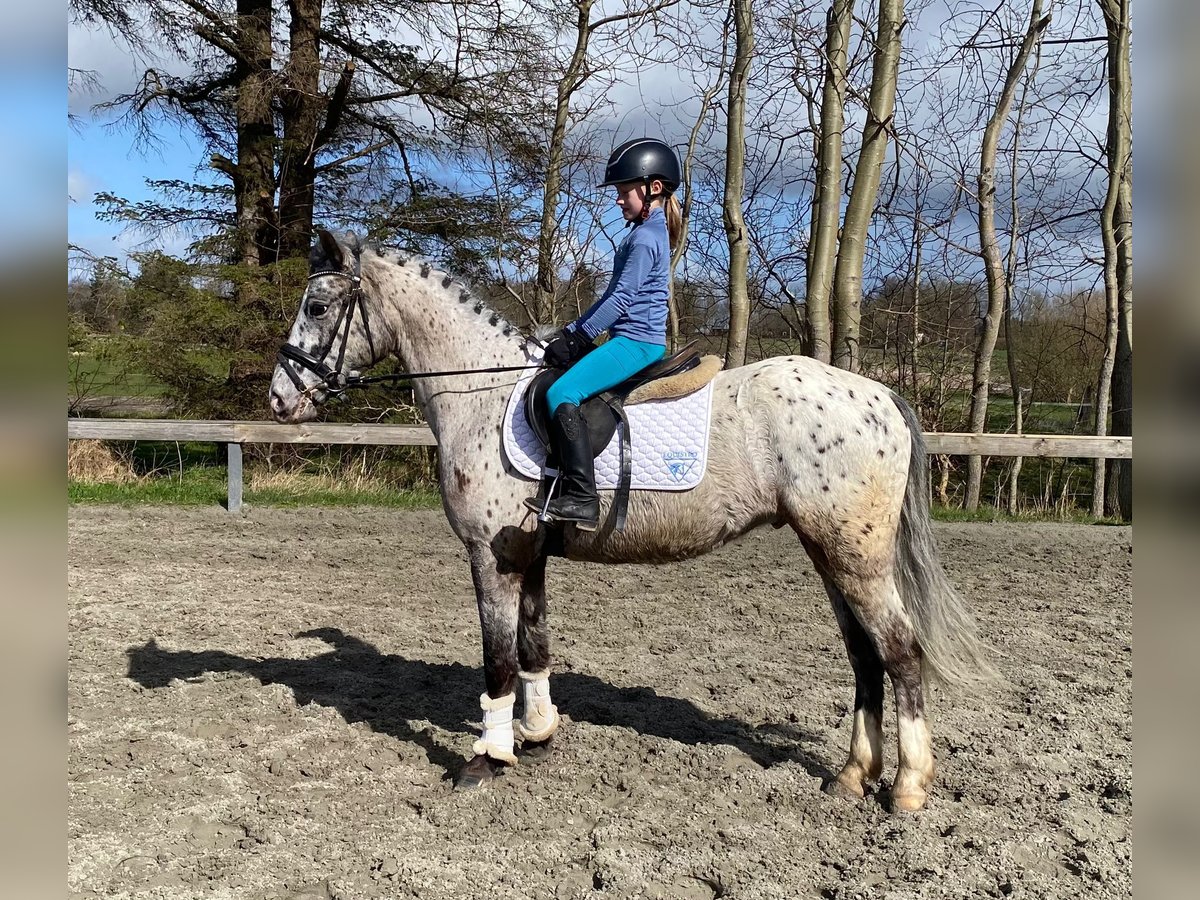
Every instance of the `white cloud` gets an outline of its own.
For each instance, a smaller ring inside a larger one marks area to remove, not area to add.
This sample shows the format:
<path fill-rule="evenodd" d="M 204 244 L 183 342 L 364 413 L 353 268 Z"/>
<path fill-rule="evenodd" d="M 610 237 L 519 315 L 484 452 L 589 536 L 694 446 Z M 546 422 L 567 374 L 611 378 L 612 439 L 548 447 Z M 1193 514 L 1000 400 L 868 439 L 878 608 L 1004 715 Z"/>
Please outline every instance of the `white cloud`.
<path fill-rule="evenodd" d="M 94 77 L 94 82 L 86 78 L 75 78 L 68 85 L 68 111 L 74 115 L 86 115 L 92 106 L 133 90 L 148 64 L 172 76 L 186 74 L 190 69 L 182 60 L 162 48 L 152 48 L 158 57 L 151 60 L 139 60 L 122 41 L 103 27 L 90 27 L 73 23 L 67 27 L 67 68 L 88 73 Z"/>

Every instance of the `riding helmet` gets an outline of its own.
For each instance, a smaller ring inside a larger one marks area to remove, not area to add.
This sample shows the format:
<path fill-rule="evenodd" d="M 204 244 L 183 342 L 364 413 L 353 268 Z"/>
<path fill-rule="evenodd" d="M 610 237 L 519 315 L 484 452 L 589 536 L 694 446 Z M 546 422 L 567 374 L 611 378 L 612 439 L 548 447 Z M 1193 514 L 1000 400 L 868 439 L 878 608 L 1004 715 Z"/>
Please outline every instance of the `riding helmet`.
<path fill-rule="evenodd" d="M 605 170 L 604 179 L 597 187 L 603 187 L 636 181 L 641 182 L 657 178 L 663 182 L 666 195 L 672 193 L 682 181 L 682 172 L 679 160 L 673 149 L 661 140 L 646 138 L 641 138 L 628 141 L 615 148 L 609 158 Z"/>

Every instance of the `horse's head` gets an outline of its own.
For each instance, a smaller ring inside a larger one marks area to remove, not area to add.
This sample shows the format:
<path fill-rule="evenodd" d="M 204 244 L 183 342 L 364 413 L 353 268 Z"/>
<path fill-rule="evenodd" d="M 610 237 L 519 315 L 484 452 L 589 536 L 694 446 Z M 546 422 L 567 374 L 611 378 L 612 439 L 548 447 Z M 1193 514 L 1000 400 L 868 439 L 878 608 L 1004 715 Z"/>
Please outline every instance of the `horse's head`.
<path fill-rule="evenodd" d="M 361 287 L 361 248 L 356 237 L 351 237 L 349 243 L 341 243 L 329 232 L 321 229 L 311 255 L 308 282 L 286 344 L 281 349 L 271 384 L 269 404 L 276 421 L 290 423 L 309 421 L 317 416 L 319 407 L 330 395 L 344 389 L 346 377 L 356 370 L 371 365 L 379 359 L 378 335 L 372 336 L 368 305 Z"/>

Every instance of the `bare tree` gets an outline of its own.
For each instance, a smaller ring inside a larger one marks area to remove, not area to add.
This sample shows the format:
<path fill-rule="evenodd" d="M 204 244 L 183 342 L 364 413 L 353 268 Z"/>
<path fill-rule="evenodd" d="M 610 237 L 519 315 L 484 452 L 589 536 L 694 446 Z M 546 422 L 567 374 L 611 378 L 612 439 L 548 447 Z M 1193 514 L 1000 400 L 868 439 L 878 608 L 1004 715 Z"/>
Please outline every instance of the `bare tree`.
<path fill-rule="evenodd" d="M 669 302 L 669 349 L 672 353 L 680 344 L 680 316 L 674 288 L 674 275 L 687 249 L 690 223 L 694 204 L 692 189 L 694 161 L 696 157 L 698 138 L 712 104 L 728 73 L 728 37 L 733 9 L 722 26 L 720 46 L 721 53 L 715 76 L 710 84 L 703 90 L 700 100 L 700 107 L 691 129 L 682 162 L 683 181 L 680 187 L 684 196 L 681 213 L 681 231 L 678 241 L 671 254 L 670 265 L 671 280 Z"/>
<path fill-rule="evenodd" d="M 752 0 L 732 0 L 735 30 L 735 48 L 728 90 L 725 183 L 723 206 L 723 219 L 729 250 L 729 325 L 725 362 L 727 368 L 744 365 L 746 358 L 746 340 L 749 321 L 748 268 L 750 245 L 742 212 L 742 204 L 745 180 L 745 137 L 746 98 L 754 45 Z"/>
<path fill-rule="evenodd" d="M 832 342 L 830 315 L 830 303 L 837 252 L 840 217 L 842 150 L 849 42 L 855 0 L 832 0 L 827 19 L 825 49 L 825 70 L 820 111 L 819 142 L 816 166 L 817 176 L 811 219 L 805 307 L 811 356 L 823 362 L 831 362 Z"/>
<path fill-rule="evenodd" d="M 833 363 L 840 367 L 857 372 L 861 357 L 859 333 L 861 315 L 863 270 L 866 239 L 878 192 L 895 103 L 904 14 L 904 0 L 880 0 L 870 94 L 853 184 L 843 224 L 834 277 L 834 310 Z"/>
<path fill-rule="evenodd" d="M 1024 430 L 1024 413 L 1023 390 L 1018 357 L 1018 340 L 1014 320 L 1015 294 L 1018 270 L 1021 217 L 1019 198 L 1019 145 L 1030 86 L 1040 65 L 1041 47 L 1039 42 L 1031 74 L 1024 82 L 1021 98 L 1017 105 L 1012 142 L 1011 163 L 1009 173 L 1010 209 L 1010 234 L 1005 269 L 1003 325 L 1007 367 L 1013 404 L 1013 433 L 1020 435 Z M 1019 508 L 1019 483 L 1024 458 L 1018 456 L 1012 459 L 1009 475 L 1008 508 L 1010 515 L 1016 515 Z"/>
<path fill-rule="evenodd" d="M 1050 21 L 1049 16 L 1043 16 L 1043 0 L 1033 0 L 1028 27 L 1015 57 L 1008 68 L 1000 96 L 984 130 L 977 185 L 978 224 L 980 251 L 983 257 L 988 291 L 987 309 L 976 350 L 969 421 L 970 432 L 982 433 L 985 429 L 989 395 L 992 359 L 998 337 L 1007 291 L 1007 278 L 995 226 L 996 168 L 997 148 L 1001 132 L 1007 121 L 1015 93 L 1035 44 Z M 979 455 L 969 456 L 965 508 L 971 512 L 979 507 L 983 461 Z"/>
<path fill-rule="evenodd" d="M 1101 216 L 1101 230 L 1103 242 L 1106 319 L 1104 355 L 1097 386 L 1095 410 L 1095 434 L 1107 434 L 1111 389 L 1112 433 L 1120 435 L 1132 435 L 1132 126 L 1132 95 L 1130 57 L 1130 0 L 1098 0 L 1107 30 L 1107 74 L 1109 101 L 1107 152 L 1108 186 Z M 1092 514 L 1098 518 L 1108 511 L 1125 518 L 1132 518 L 1132 466 L 1130 460 L 1097 460 L 1094 468 Z M 1111 476 L 1112 484 L 1106 486 L 1106 476 Z"/>

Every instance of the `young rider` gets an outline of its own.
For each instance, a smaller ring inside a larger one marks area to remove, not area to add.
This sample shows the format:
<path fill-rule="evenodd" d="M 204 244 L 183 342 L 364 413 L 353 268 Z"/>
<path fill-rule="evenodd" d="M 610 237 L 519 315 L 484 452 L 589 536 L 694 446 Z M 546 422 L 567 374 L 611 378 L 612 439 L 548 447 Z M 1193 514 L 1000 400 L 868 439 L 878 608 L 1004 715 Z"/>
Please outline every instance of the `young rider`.
<path fill-rule="evenodd" d="M 599 512 L 590 435 L 578 409 L 584 401 L 618 384 L 661 359 L 665 355 L 671 251 L 681 232 L 682 217 L 679 202 L 673 195 L 682 180 L 681 164 L 671 147 L 658 139 L 642 138 L 622 143 L 610 155 L 600 187 L 616 187 L 616 203 L 632 228 L 616 252 L 610 281 L 602 296 L 580 318 L 566 325 L 546 349 L 544 359 L 551 365 L 569 369 L 548 390 L 551 444 L 559 462 L 561 491 L 545 509 L 551 521 L 576 524 L 581 530 L 592 531 L 598 527 Z M 543 505 L 538 498 L 529 498 L 525 504 L 540 513 Z M 597 348 L 592 342 L 606 330 L 610 338 Z"/>

